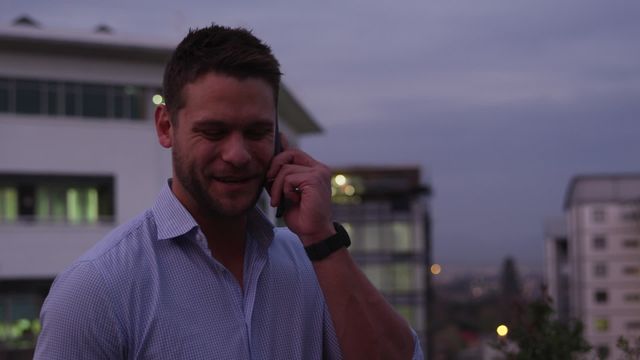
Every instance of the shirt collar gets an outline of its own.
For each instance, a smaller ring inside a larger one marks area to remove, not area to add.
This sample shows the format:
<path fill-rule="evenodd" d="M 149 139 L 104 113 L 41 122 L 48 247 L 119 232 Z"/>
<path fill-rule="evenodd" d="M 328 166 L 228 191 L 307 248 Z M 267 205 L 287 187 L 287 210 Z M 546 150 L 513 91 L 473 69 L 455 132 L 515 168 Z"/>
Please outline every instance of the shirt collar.
<path fill-rule="evenodd" d="M 199 227 L 196 221 L 182 204 L 175 196 L 170 187 L 170 179 L 163 187 L 158 196 L 151 210 L 155 219 L 157 231 L 157 236 L 158 240 L 165 240 L 175 238 L 186 234 Z M 272 242 L 274 235 L 274 225 L 270 222 L 259 208 L 255 207 L 248 213 L 247 224 L 247 230 L 249 237 L 256 240 L 262 247 L 267 248 Z"/>

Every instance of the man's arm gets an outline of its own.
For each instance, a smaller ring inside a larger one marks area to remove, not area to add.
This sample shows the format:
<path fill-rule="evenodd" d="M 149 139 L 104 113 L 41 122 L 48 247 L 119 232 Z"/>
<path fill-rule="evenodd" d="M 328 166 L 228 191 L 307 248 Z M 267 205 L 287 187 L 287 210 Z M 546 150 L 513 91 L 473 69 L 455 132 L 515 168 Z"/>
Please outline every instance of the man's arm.
<path fill-rule="evenodd" d="M 390 305 L 359 269 L 346 249 L 340 249 L 326 258 L 312 263 L 327 303 L 344 358 L 349 359 L 410 359 L 415 355 L 416 344 L 410 328 L 404 319 L 394 311 Z M 330 169 L 299 150 L 287 150 L 275 157 L 267 176 L 273 183 L 271 190 L 272 206 L 276 206 L 285 198 L 291 203 L 284 215 L 285 222 L 290 229 L 299 236 L 305 247 L 321 241 L 336 233 L 332 224 L 331 205 Z"/>

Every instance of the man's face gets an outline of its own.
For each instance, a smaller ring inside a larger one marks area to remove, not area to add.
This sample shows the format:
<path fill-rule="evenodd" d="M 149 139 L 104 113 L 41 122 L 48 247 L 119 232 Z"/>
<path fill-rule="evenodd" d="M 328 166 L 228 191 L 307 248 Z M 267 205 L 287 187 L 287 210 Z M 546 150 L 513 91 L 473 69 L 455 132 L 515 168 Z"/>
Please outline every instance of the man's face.
<path fill-rule="evenodd" d="M 178 111 L 178 122 L 173 128 L 172 151 L 174 174 L 174 182 L 173 189 L 179 199 L 185 197 L 191 211 L 197 210 L 201 215 L 232 217 L 242 215 L 254 206 L 261 192 L 266 171 L 273 155 L 275 118 L 276 112 L 273 91 L 266 82 L 260 79 L 250 78 L 242 80 L 216 73 L 209 73 L 186 85 L 182 92 L 184 107 Z"/>

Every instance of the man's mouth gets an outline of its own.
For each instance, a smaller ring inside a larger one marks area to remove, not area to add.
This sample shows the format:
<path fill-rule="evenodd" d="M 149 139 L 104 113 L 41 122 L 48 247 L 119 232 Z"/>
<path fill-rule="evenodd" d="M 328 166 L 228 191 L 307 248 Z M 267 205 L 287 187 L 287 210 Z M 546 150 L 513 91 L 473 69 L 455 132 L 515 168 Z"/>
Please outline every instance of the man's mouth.
<path fill-rule="evenodd" d="M 254 177 L 256 176 L 243 176 L 239 177 L 235 176 L 225 176 L 221 177 L 214 177 L 213 179 L 216 181 L 224 183 L 235 184 L 240 184 L 245 183 L 251 181 L 256 178 Z"/>

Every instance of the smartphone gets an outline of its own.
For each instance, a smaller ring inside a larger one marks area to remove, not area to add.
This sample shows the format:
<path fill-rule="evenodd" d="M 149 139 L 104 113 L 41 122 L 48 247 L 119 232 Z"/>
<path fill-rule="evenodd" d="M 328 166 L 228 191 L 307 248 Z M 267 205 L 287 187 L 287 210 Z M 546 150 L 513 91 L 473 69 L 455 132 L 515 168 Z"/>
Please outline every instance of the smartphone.
<path fill-rule="evenodd" d="M 274 154 L 274 156 L 282 152 L 283 150 L 281 139 L 281 136 L 279 130 L 278 121 L 276 118 L 275 129 Z M 281 201 L 277 208 L 276 213 L 276 218 L 281 218 L 286 210 L 287 202 L 285 198 L 283 193 L 281 197 Z"/>

